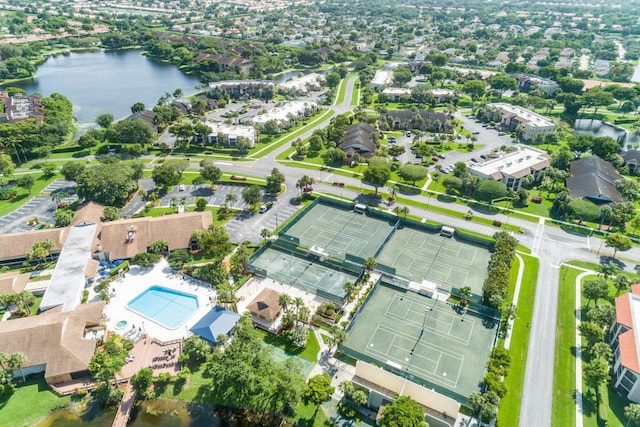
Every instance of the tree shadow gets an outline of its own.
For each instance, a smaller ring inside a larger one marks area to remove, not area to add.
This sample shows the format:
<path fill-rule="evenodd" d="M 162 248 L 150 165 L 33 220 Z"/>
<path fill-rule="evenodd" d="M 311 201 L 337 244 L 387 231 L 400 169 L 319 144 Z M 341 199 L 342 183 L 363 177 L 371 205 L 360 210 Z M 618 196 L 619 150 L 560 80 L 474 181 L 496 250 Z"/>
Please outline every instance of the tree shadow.
<path fill-rule="evenodd" d="M 455 203 L 456 199 L 455 197 L 448 195 L 443 194 L 439 194 L 436 199 L 441 202 L 450 203 Z"/>

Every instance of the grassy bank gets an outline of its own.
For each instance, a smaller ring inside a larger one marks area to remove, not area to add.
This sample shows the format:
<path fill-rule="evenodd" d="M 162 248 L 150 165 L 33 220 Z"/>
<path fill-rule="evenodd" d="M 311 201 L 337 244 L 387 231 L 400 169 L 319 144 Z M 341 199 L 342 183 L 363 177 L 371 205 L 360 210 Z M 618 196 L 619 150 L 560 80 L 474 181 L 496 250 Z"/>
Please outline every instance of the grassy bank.
<path fill-rule="evenodd" d="M 533 312 L 539 265 L 539 261 L 536 257 L 520 254 L 525 264 L 517 307 L 517 316 L 513 325 L 511 341 L 509 350 L 511 358 L 510 371 L 504 382 L 508 390 L 507 395 L 502 399 L 498 415 L 497 425 L 501 427 L 518 426 L 524 379 L 525 369 L 528 352 L 528 346 L 530 331 L 530 324 Z"/>

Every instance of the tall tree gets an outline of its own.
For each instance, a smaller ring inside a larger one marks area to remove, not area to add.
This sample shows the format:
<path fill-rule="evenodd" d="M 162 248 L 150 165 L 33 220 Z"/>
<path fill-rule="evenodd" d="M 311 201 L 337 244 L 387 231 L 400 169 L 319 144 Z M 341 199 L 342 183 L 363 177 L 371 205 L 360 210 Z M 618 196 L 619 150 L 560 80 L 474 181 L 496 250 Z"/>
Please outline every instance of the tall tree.
<path fill-rule="evenodd" d="M 399 396 L 390 404 L 384 408 L 380 420 L 380 427 L 427 427 L 427 424 L 425 420 L 426 415 L 423 407 L 411 398 L 406 396 Z"/>
<path fill-rule="evenodd" d="M 391 172 L 389 165 L 381 163 L 377 163 L 373 164 L 370 164 L 364 172 L 363 176 L 363 180 L 367 182 L 375 187 L 375 193 L 377 196 L 379 187 L 384 186 L 389 178 L 390 178 Z"/>
<path fill-rule="evenodd" d="M 335 389 L 331 384 L 331 377 L 326 373 L 321 373 L 323 374 L 316 375 L 310 378 L 306 386 L 303 390 L 301 396 L 302 400 L 306 403 L 315 405 L 315 410 L 312 418 L 315 419 L 319 406 L 324 402 L 329 400 Z"/>
<path fill-rule="evenodd" d="M 630 250 L 632 246 L 632 241 L 628 237 L 621 233 L 612 233 L 607 236 L 605 240 L 605 246 L 610 247 L 614 249 L 613 257 L 614 259 L 618 251 L 624 252 Z"/>

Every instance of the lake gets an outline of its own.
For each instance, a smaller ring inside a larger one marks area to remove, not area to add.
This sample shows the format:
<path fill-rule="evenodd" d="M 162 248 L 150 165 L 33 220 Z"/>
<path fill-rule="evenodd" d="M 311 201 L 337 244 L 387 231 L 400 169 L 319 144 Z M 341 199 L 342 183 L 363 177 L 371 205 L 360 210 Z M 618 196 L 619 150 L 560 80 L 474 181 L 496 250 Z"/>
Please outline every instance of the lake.
<path fill-rule="evenodd" d="M 210 406 L 165 399 L 154 400 L 142 402 L 139 407 L 134 408 L 128 427 L 151 427 L 155 426 L 172 427 L 219 427 L 223 425 L 231 427 L 274 427 L 280 425 L 279 420 L 256 421 L 253 415 L 237 411 Z M 115 413 L 115 409 L 103 410 L 95 405 L 90 405 L 87 411 L 79 413 L 71 408 L 64 409 L 53 412 L 35 427 L 76 427 L 80 425 L 88 427 L 111 427 Z"/>
<path fill-rule="evenodd" d="M 629 144 L 635 145 L 636 144 L 640 144 L 640 137 L 626 130 L 620 129 L 600 120 L 584 119 L 577 119 L 573 125 L 573 127 L 577 134 L 587 134 L 599 137 L 604 136 L 610 137 L 617 141 L 618 141 L 626 135 L 624 140 L 623 149 L 626 149 Z"/>
<path fill-rule="evenodd" d="M 195 86 L 200 83 L 198 78 L 183 74 L 175 65 L 156 62 L 141 55 L 141 50 L 127 50 L 125 51 L 94 51 L 52 56 L 37 68 L 37 77 L 13 83 L 9 85 L 23 88 L 29 93 L 37 92 L 44 96 L 57 92 L 67 97 L 73 104 L 75 117 L 81 130 L 93 127 L 97 116 L 104 113 L 110 113 L 117 119 L 123 118 L 131 114 L 130 107 L 137 102 L 143 102 L 147 108 L 153 107 L 159 98 L 167 92 L 172 93 L 176 88 L 181 88 L 185 94 L 195 93 Z"/>

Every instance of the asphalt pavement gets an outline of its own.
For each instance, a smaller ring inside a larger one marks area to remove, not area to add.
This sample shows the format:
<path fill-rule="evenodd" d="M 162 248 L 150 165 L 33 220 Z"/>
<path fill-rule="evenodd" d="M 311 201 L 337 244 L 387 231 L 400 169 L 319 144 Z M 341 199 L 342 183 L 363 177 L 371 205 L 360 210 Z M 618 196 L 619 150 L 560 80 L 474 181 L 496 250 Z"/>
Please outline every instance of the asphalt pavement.
<path fill-rule="evenodd" d="M 50 224 L 54 223 L 53 215 L 58 203 L 63 202 L 71 203 L 77 199 L 74 193 L 75 183 L 61 180 L 56 180 L 49 184 L 46 188 L 42 190 L 41 195 L 32 198 L 25 204 L 10 213 L 0 217 L 0 233 L 10 233 L 31 231 L 37 228 L 27 224 L 27 221 L 37 218 L 40 223 Z M 56 194 L 67 194 L 67 196 L 60 198 L 58 202 L 54 196 Z"/>

